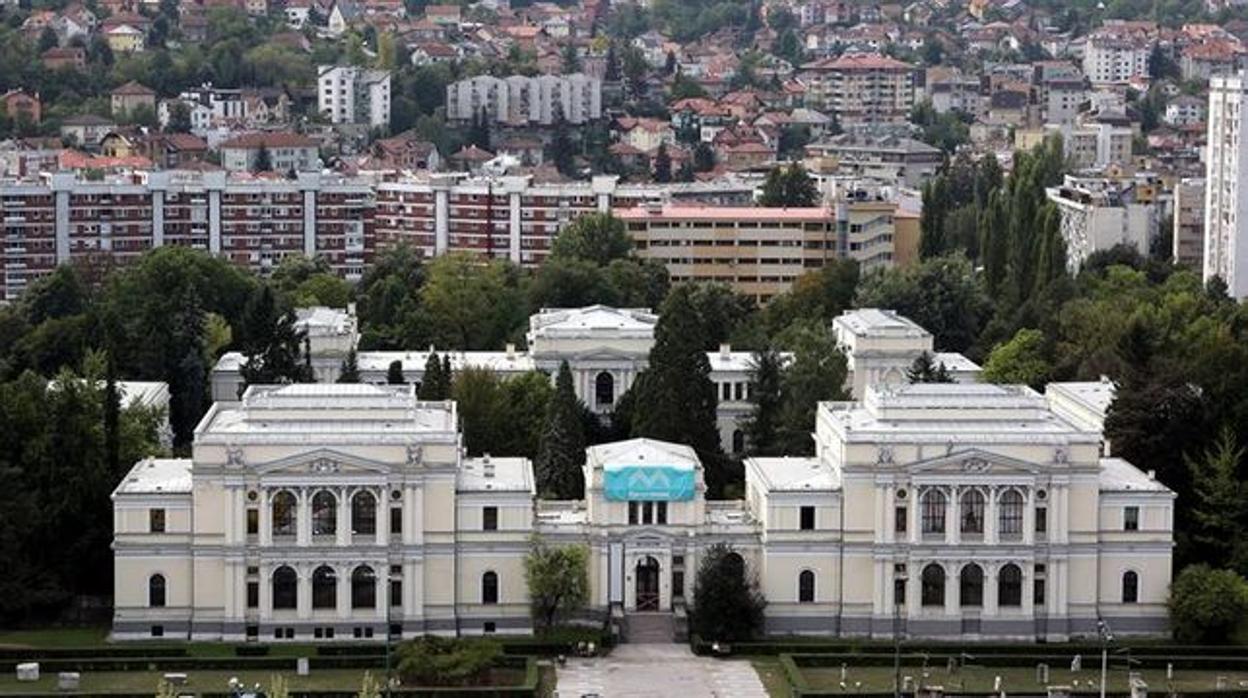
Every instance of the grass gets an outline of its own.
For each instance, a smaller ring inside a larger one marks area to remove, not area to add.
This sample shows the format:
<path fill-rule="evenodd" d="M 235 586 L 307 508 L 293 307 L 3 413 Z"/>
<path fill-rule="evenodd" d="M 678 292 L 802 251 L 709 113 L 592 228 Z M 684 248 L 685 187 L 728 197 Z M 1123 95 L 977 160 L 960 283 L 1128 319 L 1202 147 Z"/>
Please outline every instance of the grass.
<path fill-rule="evenodd" d="M 263 672 L 188 671 L 188 688 L 194 690 L 224 691 L 228 689 L 228 680 L 235 676 L 247 686 L 259 683 L 267 686 L 275 674 L 281 674 L 287 678 L 290 689 L 357 690 L 361 687 L 364 670 L 314 670 L 309 676 L 301 677 L 289 672 Z M 84 672 L 81 676 L 80 691 L 90 693 L 136 691 L 150 690 L 154 694 L 163 672 L 132 672 L 104 673 Z M 0 676 L 0 694 L 21 692 L 40 691 L 56 692 L 57 677 L 54 673 L 42 675 L 39 681 L 34 683 L 18 683 L 13 675 Z M 373 671 L 374 676 L 380 678 L 383 672 Z"/>
<path fill-rule="evenodd" d="M 1099 691 L 1099 667 L 1086 666 L 1078 673 L 1069 672 L 1069 667 L 1052 667 L 1048 684 L 1037 684 L 1035 666 L 1016 668 L 991 668 L 968 667 L 951 675 L 943 668 L 928 668 L 929 676 L 921 680 L 924 685 L 942 686 L 948 691 L 992 692 L 996 676 L 1002 677 L 1002 689 L 1009 693 L 1042 689 L 1044 685 L 1068 685 L 1084 691 Z M 892 667 L 849 667 L 847 672 L 846 693 L 892 691 L 894 680 Z M 1214 690 L 1217 676 L 1227 676 L 1230 689 L 1239 689 L 1239 681 L 1248 682 L 1248 673 L 1195 671 L 1175 671 L 1173 688 L 1177 691 L 1192 690 Z M 802 673 L 812 689 L 837 691 L 840 687 L 840 668 L 824 667 L 802 668 Z M 1152 692 L 1161 692 L 1168 688 L 1164 670 L 1143 670 L 1142 676 Z M 1107 677 L 1107 691 L 1129 691 L 1127 672 L 1117 667 Z M 911 676 L 919 681 L 923 671 L 920 667 L 902 667 L 902 676 Z M 787 687 L 784 693 L 777 693 L 768 685 L 771 695 L 787 695 Z M 779 662 L 775 661 L 775 670 L 779 673 Z"/>
<path fill-rule="evenodd" d="M 106 644 L 108 629 L 97 625 L 97 627 L 37 629 L 0 631 L 0 647 L 7 646 L 45 648 L 80 647 L 102 646 Z"/>
<path fill-rule="evenodd" d="M 779 658 L 775 656 L 757 656 L 750 659 L 752 665 L 764 686 L 769 696 L 773 698 L 788 698 L 790 694 L 789 687 L 781 667 Z"/>

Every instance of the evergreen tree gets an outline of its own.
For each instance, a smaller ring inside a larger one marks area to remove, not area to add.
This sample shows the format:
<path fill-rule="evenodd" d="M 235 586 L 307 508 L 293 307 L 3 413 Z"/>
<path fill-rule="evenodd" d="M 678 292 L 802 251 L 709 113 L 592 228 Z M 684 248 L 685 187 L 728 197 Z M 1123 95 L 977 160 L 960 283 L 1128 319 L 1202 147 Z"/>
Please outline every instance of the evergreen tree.
<path fill-rule="evenodd" d="M 170 423 L 173 433 L 173 442 L 176 449 L 187 449 L 191 445 L 199 416 L 203 414 L 207 397 L 206 380 L 207 371 L 202 352 L 194 347 L 188 347 L 177 368 L 176 379 L 171 386 Z"/>
<path fill-rule="evenodd" d="M 561 54 L 562 70 L 564 74 L 570 74 L 580 72 L 582 68 L 580 56 L 574 43 L 568 42 L 564 47 Z"/>
<path fill-rule="evenodd" d="M 661 183 L 667 183 L 671 181 L 672 177 L 672 161 L 667 149 L 666 143 L 661 143 L 655 156 L 653 177 L 656 182 Z"/>
<path fill-rule="evenodd" d="M 555 393 L 548 406 L 534 469 L 539 494 L 556 499 L 578 499 L 583 497 L 584 483 L 581 468 L 584 462 L 585 437 L 580 417 L 581 405 L 574 392 L 572 373 L 568 364 L 565 360 L 561 365 L 557 375 Z"/>
<path fill-rule="evenodd" d="M 943 362 L 936 363 L 931 353 L 924 351 L 913 361 L 907 372 L 907 378 L 910 383 L 948 383 L 953 382 Z"/>
<path fill-rule="evenodd" d="M 273 168 L 271 155 L 267 147 L 261 146 L 258 150 L 256 156 L 254 168 L 255 172 L 268 172 Z"/>
<path fill-rule="evenodd" d="M 693 169 L 698 172 L 706 172 L 714 169 L 716 163 L 715 154 L 710 144 L 704 141 L 700 141 L 694 146 L 693 159 Z"/>
<path fill-rule="evenodd" d="M 1006 205 L 1004 200 L 1005 194 L 998 189 L 990 195 L 987 206 L 981 215 L 979 225 L 981 241 L 980 248 L 984 272 L 985 287 L 990 297 L 997 297 L 1005 281 L 1007 272 L 1009 244 Z"/>
<path fill-rule="evenodd" d="M 340 369 L 340 373 L 336 383 L 360 383 L 360 377 L 357 352 L 353 346 L 343 361 Z"/>
<path fill-rule="evenodd" d="M 681 164 L 674 176 L 674 181 L 685 183 L 695 181 L 695 171 L 690 161 L 686 158 Z"/>
<path fill-rule="evenodd" d="M 447 399 L 449 395 L 443 373 L 443 364 L 436 353 L 430 352 L 418 391 L 419 399 L 434 401 Z"/>
<path fill-rule="evenodd" d="M 749 374 L 750 385 L 749 396 L 752 406 L 750 415 L 744 426 L 747 452 L 753 455 L 769 456 L 780 455 L 778 439 L 780 412 L 782 405 L 782 364 L 780 355 L 771 346 L 754 353 Z"/>
<path fill-rule="evenodd" d="M 1245 450 L 1237 444 L 1234 430 L 1224 426 L 1215 442 L 1198 458 L 1185 456 L 1186 465 L 1191 475 L 1193 497 L 1191 507 L 1192 530 L 1191 541 L 1200 548 L 1193 557 L 1207 562 L 1216 567 L 1233 567 L 1242 574 L 1248 570 L 1248 543 L 1244 535 L 1248 526 L 1248 508 L 1245 504 L 1246 485 L 1238 477 Z"/>
<path fill-rule="evenodd" d="M 814 181 L 800 164 L 795 163 L 787 166 L 777 166 L 770 171 L 764 183 L 759 201 L 760 205 L 766 207 L 786 207 L 790 208 L 815 206 L 819 199 L 818 189 Z"/>
<path fill-rule="evenodd" d="M 121 399 L 117 383 L 115 359 L 110 351 L 106 359 L 106 379 L 103 397 L 103 422 L 107 471 L 116 476 L 121 476 L 120 451 L 120 423 Z"/>
<path fill-rule="evenodd" d="M 249 385 L 307 382 L 313 379 L 310 364 L 310 354 L 304 333 L 296 328 L 294 312 L 280 310 L 272 286 L 262 283 L 248 300 L 244 313 L 245 340 L 243 345 L 244 361 L 241 370 L 243 381 L 242 389 Z"/>
<path fill-rule="evenodd" d="M 804 320 L 791 326 L 782 338 L 794 356 L 782 373 L 782 405 L 779 429 L 779 453 L 795 455 L 814 455 L 814 441 L 811 436 L 814 431 L 818 404 L 824 401 L 849 399 L 845 389 L 847 378 L 847 362 L 828 324 L 815 320 Z"/>
<path fill-rule="evenodd" d="M 750 575 L 741 556 L 726 544 L 720 543 L 709 547 L 701 556 L 696 575 L 690 621 L 692 632 L 709 642 L 741 642 L 751 640 L 762 630 L 766 603 L 754 577 Z"/>
<path fill-rule="evenodd" d="M 670 50 L 666 54 L 664 70 L 665 74 L 672 75 L 676 72 L 677 66 L 677 59 L 674 51 Z"/>
<path fill-rule="evenodd" d="M 572 141 L 568 124 L 561 108 L 556 107 L 554 120 L 552 141 L 549 147 L 549 156 L 558 171 L 566 176 L 575 176 L 575 160 L 576 148 Z"/>
<path fill-rule="evenodd" d="M 721 496 L 730 478 L 724 462 L 717 425 L 717 403 L 715 385 L 710 379 L 710 364 L 702 340 L 702 324 L 691 298 L 693 284 L 674 288 L 663 305 L 655 332 L 655 343 L 649 355 L 649 366 L 638 378 L 633 388 L 637 392 L 636 403 L 646 407 L 633 413 L 633 435 L 689 445 L 696 451 L 705 469 L 708 488 L 717 496 Z"/>
<path fill-rule="evenodd" d="M 401 360 L 395 360 L 390 363 L 388 367 L 386 376 L 387 384 L 394 385 L 399 385 L 407 383 L 405 377 L 403 370 L 403 365 Z"/>
<path fill-rule="evenodd" d="M 621 71 L 619 59 L 616 50 L 615 42 L 611 41 L 608 46 L 605 58 L 604 81 L 609 82 L 619 82 L 621 75 Z"/>
<path fill-rule="evenodd" d="M 944 234 L 944 221 L 947 213 L 948 197 L 946 178 L 941 176 L 925 184 L 922 193 L 923 202 L 920 223 L 920 257 L 924 259 L 940 255 L 947 251 L 947 244 Z"/>

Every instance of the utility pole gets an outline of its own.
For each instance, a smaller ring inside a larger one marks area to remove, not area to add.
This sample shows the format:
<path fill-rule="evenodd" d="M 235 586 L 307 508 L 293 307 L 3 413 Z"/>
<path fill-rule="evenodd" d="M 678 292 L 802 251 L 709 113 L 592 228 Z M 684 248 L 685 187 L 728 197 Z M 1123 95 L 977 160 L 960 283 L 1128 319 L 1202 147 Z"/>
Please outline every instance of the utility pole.
<path fill-rule="evenodd" d="M 901 698 L 901 679 L 900 656 L 901 637 L 900 626 L 900 611 L 906 593 L 907 575 L 904 571 L 894 577 L 894 625 L 893 629 L 894 649 L 894 671 L 895 687 L 894 694 L 895 698 Z"/>
<path fill-rule="evenodd" d="M 1100 686 L 1100 698 L 1105 698 L 1106 694 L 1108 647 L 1113 640 L 1113 635 L 1104 619 L 1098 619 L 1097 624 L 1098 633 L 1102 643 L 1102 660 Z"/>

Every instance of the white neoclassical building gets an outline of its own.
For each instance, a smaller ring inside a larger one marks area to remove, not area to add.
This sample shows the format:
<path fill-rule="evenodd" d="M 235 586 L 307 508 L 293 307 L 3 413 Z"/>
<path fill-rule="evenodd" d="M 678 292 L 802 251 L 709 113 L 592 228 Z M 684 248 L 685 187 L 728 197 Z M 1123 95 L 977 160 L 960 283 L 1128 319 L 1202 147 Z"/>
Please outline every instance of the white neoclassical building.
<path fill-rule="evenodd" d="M 323 384 L 249 387 L 240 401 L 215 403 L 198 427 L 191 459 L 139 461 L 115 491 L 115 639 L 183 636 L 204 639 L 282 641 L 350 640 L 403 635 L 526 632 L 531 628 L 522 561 L 534 535 L 550 543 L 588 546 L 591 593 L 585 620 L 617 619 L 626 630 L 639 617 L 679 618 L 692 594 L 697 564 L 709 545 L 730 543 L 767 598 L 769 633 L 888 637 L 897 629 L 919 637 L 1059 639 L 1092 633 L 1099 617 L 1120 634 L 1164 632 L 1171 567 L 1173 494 L 1150 475 L 1104 454 L 1096 417 L 1070 419 L 1075 409 L 1095 415 L 1095 399 L 1065 390 L 1062 410 L 1028 387 L 958 384 L 868 385 L 859 401 L 819 405 L 813 458 L 748 458 L 744 500 L 706 501 L 702 466 L 689 447 L 641 439 L 593 446 L 586 451 L 584 501 L 538 501 L 531 466 L 524 458 L 465 458 L 454 403 L 420 402 L 411 385 Z"/>

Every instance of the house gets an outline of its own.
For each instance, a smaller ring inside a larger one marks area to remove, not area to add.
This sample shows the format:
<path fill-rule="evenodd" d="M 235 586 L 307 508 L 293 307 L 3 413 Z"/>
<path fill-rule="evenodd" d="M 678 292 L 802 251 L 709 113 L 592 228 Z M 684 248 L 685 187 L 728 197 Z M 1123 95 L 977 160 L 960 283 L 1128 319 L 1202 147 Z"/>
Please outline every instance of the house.
<path fill-rule="evenodd" d="M 180 133 L 165 134 L 157 133 L 149 136 L 142 141 L 141 146 L 144 154 L 158 167 L 173 169 L 204 159 L 209 151 L 206 141 L 192 134 Z"/>
<path fill-rule="evenodd" d="M 392 137 L 378 140 L 374 142 L 371 153 L 377 166 L 383 169 L 427 170 L 435 171 L 441 168 L 441 157 L 433 143 L 419 139 L 413 131 L 407 131 Z"/>
<path fill-rule="evenodd" d="M 107 158 L 127 158 L 142 156 L 142 149 L 140 144 L 141 134 L 133 128 L 121 128 L 106 134 L 101 140 L 99 146 L 100 154 Z"/>
<path fill-rule="evenodd" d="M 31 124 L 37 124 L 41 122 L 42 108 L 41 101 L 37 93 L 31 94 L 22 89 L 8 91 L 0 96 L 0 100 L 3 104 L 5 113 L 9 119 L 15 121 L 20 120 L 27 121 Z"/>
<path fill-rule="evenodd" d="M 117 125 L 114 121 L 94 114 L 84 114 L 67 118 L 62 121 L 59 132 L 61 137 L 86 149 L 95 149 L 106 134 L 115 129 Z"/>
<path fill-rule="evenodd" d="M 122 25 L 105 30 L 105 37 L 111 51 L 115 53 L 130 53 L 141 52 L 144 48 L 144 33 L 133 26 L 127 25 Z"/>
<path fill-rule="evenodd" d="M 620 142 L 626 143 L 640 151 L 651 151 L 658 148 L 661 143 L 673 144 L 675 140 L 675 134 L 670 122 L 648 117 L 621 117 L 616 120 L 616 130 L 619 135 Z"/>
<path fill-rule="evenodd" d="M 353 0 L 336 0 L 329 14 L 327 25 L 327 31 L 331 36 L 338 37 L 343 35 L 354 22 L 363 17 L 364 13 L 363 8 Z"/>
<path fill-rule="evenodd" d="M 427 41 L 416 44 L 411 52 L 410 59 L 413 66 L 452 62 L 459 58 L 459 52 L 451 46 L 443 42 Z"/>
<path fill-rule="evenodd" d="M 41 55 L 43 65 L 46 69 L 53 70 L 66 69 L 79 70 L 85 66 L 86 58 L 86 53 L 83 48 L 75 46 L 60 48 L 50 48 Z"/>
<path fill-rule="evenodd" d="M 312 0 L 289 0 L 285 3 L 284 12 L 287 25 L 293 29 L 302 29 L 309 19 L 313 5 Z"/>
<path fill-rule="evenodd" d="M 296 172 L 316 170 L 320 167 L 319 149 L 316 141 L 303 135 L 290 132 L 259 132 L 241 135 L 223 142 L 220 147 L 222 165 L 227 172 L 252 172 L 264 166 L 263 160 L 268 159 L 267 169 L 276 172 Z"/>
<path fill-rule="evenodd" d="M 460 5 L 428 5 L 425 9 L 425 18 L 437 25 L 457 27 L 462 23 L 462 9 Z"/>
<path fill-rule="evenodd" d="M 196 11 L 194 12 L 187 12 L 182 15 L 179 20 L 179 24 L 182 34 L 182 39 L 187 42 L 202 42 L 207 40 L 208 34 L 208 18 L 204 12 Z"/>
<path fill-rule="evenodd" d="M 147 107 L 155 113 L 156 103 L 156 95 L 155 91 L 133 80 L 111 91 L 111 112 L 116 118 L 132 113 L 138 108 Z"/>
<path fill-rule="evenodd" d="M 1205 122 L 1206 101 L 1189 95 L 1182 95 L 1167 103 L 1163 119 L 1168 124 L 1172 126 L 1188 126 Z"/>
<path fill-rule="evenodd" d="M 477 147 L 474 143 L 462 148 L 450 157 L 450 161 L 452 165 L 462 171 L 474 172 L 479 172 L 485 163 L 495 157 L 495 154 Z"/>

